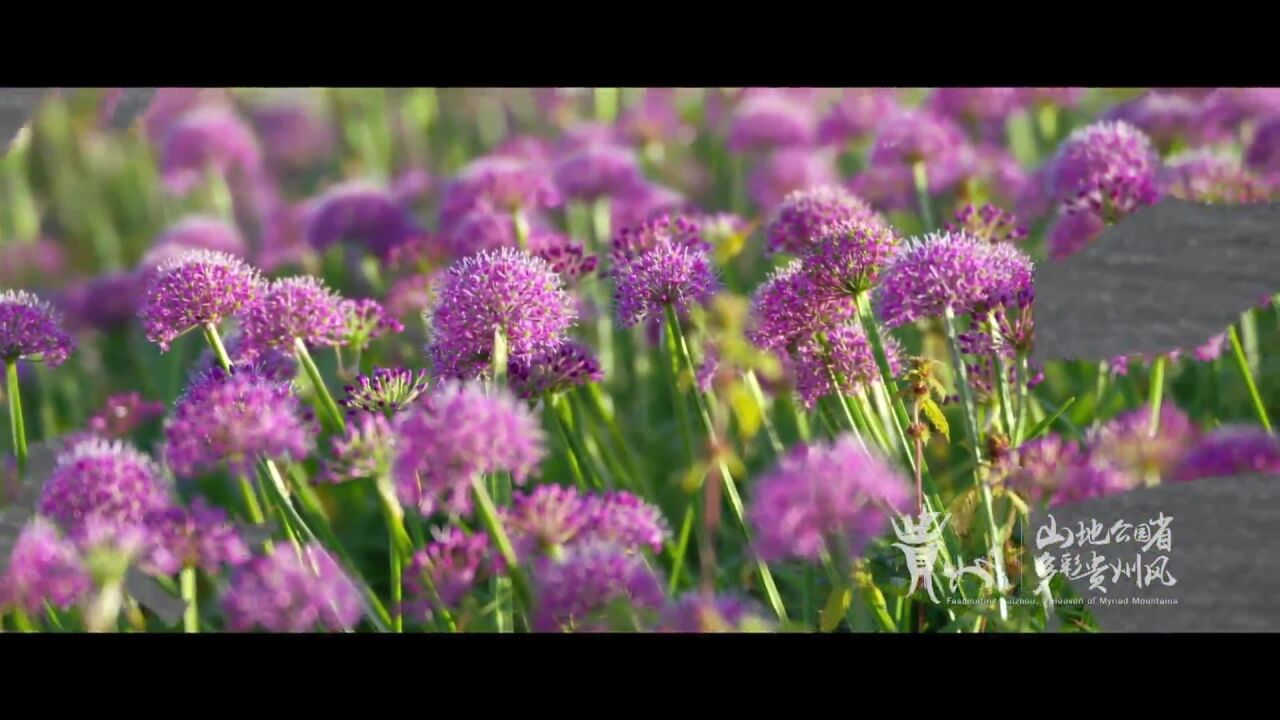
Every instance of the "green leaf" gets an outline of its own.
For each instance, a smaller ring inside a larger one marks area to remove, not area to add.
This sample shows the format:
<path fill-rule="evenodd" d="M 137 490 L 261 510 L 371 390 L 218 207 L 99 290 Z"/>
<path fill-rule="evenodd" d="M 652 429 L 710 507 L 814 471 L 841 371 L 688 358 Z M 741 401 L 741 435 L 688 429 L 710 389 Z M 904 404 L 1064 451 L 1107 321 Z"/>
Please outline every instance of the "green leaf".
<path fill-rule="evenodd" d="M 833 632 L 844 618 L 852 603 L 852 587 L 845 586 L 835 588 L 829 596 L 822 612 L 820 625 L 822 632 Z"/>
<path fill-rule="evenodd" d="M 921 406 L 933 427 L 945 437 L 950 442 L 949 430 L 949 426 L 944 414 L 939 406 L 930 398 L 926 398 L 921 401 Z"/>
<path fill-rule="evenodd" d="M 1076 398 L 1074 396 L 1070 398 L 1050 416 L 1045 418 L 1033 428 L 1024 438 L 1023 442 L 1039 437 L 1042 434 L 1075 402 Z"/>
<path fill-rule="evenodd" d="M 973 524 L 979 502 L 979 495 L 976 488 L 971 487 L 953 500 L 948 508 L 951 518 L 951 525 L 956 534 L 960 536 L 967 535 Z"/>

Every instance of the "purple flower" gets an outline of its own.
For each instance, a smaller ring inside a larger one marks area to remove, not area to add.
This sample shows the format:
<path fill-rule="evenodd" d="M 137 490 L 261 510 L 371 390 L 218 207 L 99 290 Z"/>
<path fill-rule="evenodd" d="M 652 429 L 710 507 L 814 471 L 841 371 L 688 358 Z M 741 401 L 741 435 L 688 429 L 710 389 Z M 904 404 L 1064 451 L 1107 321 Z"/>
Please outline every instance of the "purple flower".
<path fill-rule="evenodd" d="M 322 629 L 332 631 L 350 630 L 358 623 L 363 611 L 359 591 L 346 573 L 323 548 L 314 543 L 304 546 L 301 557 L 289 544 L 277 544 L 269 555 L 254 558 L 235 572 L 221 602 L 230 629 L 239 632 L 260 628 L 272 632 L 300 633 Z"/>
<path fill-rule="evenodd" d="M 661 317 L 668 306 L 679 312 L 685 312 L 694 305 L 706 302 L 715 291 L 718 283 L 709 257 L 705 251 L 668 240 L 661 240 L 656 246 L 615 269 L 616 295 L 618 318 L 623 325 L 629 327 L 649 319 Z"/>
<path fill-rule="evenodd" d="M 745 98 L 733 111 L 728 139 L 728 148 L 734 152 L 769 150 L 777 148 L 811 144 L 817 135 L 817 122 L 810 105 L 780 93 L 763 93 Z"/>
<path fill-rule="evenodd" d="M 409 605 L 410 613 L 428 622 L 442 603 L 447 610 L 457 608 L 467 594 L 497 569 L 490 567 L 491 550 L 488 536 L 483 533 L 466 534 L 455 526 L 442 531 L 436 531 L 434 540 L 415 554 L 405 577 L 411 599 Z M 440 601 L 433 599 L 432 586 Z"/>
<path fill-rule="evenodd" d="M 401 206 L 410 207 L 429 199 L 436 186 L 436 179 L 428 171 L 421 168 L 409 168 L 396 177 L 392 182 L 390 192 L 394 201 Z"/>
<path fill-rule="evenodd" d="M 746 334 L 748 340 L 762 349 L 785 350 L 811 337 L 815 332 L 852 318 L 856 308 L 850 298 L 822 292 L 800 258 L 789 264 L 772 272 L 753 294 L 751 308 L 751 325 Z"/>
<path fill-rule="evenodd" d="M 1078 105 L 1084 94 L 1084 88 L 1074 87 L 1025 87 L 1020 89 L 1024 97 L 1024 102 L 1036 105 L 1047 105 L 1063 107 L 1074 107 Z"/>
<path fill-rule="evenodd" d="M 1271 176 L 1280 175 L 1280 114 L 1258 125 L 1245 151 L 1245 162 L 1249 168 L 1259 173 Z"/>
<path fill-rule="evenodd" d="M 216 217 L 208 216 L 189 216 L 168 228 L 154 240 L 152 249 L 148 254 L 148 258 L 142 261 L 143 266 L 156 267 L 163 259 L 153 253 L 164 252 L 166 258 L 175 256 L 186 250 L 204 250 L 231 255 L 243 258 L 247 253 L 247 246 L 235 227 Z"/>
<path fill-rule="evenodd" d="M 58 304 L 66 314 L 73 328 L 92 328 L 102 332 L 110 332 L 130 323 L 137 317 L 138 309 L 145 285 L 145 279 L 140 273 L 132 272 L 106 273 L 77 283 L 66 290 Z"/>
<path fill-rule="evenodd" d="M 383 305 L 373 299 L 366 298 L 357 300 L 344 300 L 341 306 L 345 320 L 345 327 L 341 341 L 342 345 L 361 351 L 367 349 L 372 340 L 385 335 L 402 332 L 405 328 L 400 321 L 389 315 Z"/>
<path fill-rule="evenodd" d="M 1086 459 L 1087 455 L 1076 442 L 1068 441 L 1055 433 L 1027 441 L 1000 460 L 996 468 L 996 474 L 1012 489 L 1033 503 L 1047 499 L 1057 492 L 1072 467 Z"/>
<path fill-rule="evenodd" d="M 631 551 L 646 548 L 658 553 L 670 535 L 669 528 L 659 508 L 627 492 L 611 492 L 599 495 L 583 495 L 573 488 L 555 485 L 541 485 L 529 493 L 516 493 L 512 507 L 502 509 L 504 525 L 511 535 L 519 557 L 525 560 L 538 554 L 556 554 L 566 547 L 602 541 L 617 544 L 622 550 Z"/>
<path fill-rule="evenodd" d="M 63 363 L 75 348 L 75 342 L 61 327 L 62 317 L 50 304 L 25 291 L 6 290 L 0 294 L 0 364 L 15 362 L 19 360 L 43 361 L 53 368 Z"/>
<path fill-rule="evenodd" d="M 561 156 L 570 154 L 587 147 L 595 145 L 616 145 L 621 146 L 622 141 L 616 127 L 602 122 L 590 121 L 580 121 L 566 128 L 555 142 L 555 149 Z"/>
<path fill-rule="evenodd" d="M 1021 164 L 1005 148 L 992 144 L 983 144 L 976 147 L 966 149 L 963 155 L 961 179 L 980 183 L 1002 202 L 1014 203 L 1026 193 L 1026 186 L 1031 180 Z"/>
<path fill-rule="evenodd" d="M 508 371 L 511 387 L 521 399 L 536 399 L 548 393 L 558 393 L 583 384 L 602 381 L 603 372 L 591 348 L 580 342 L 568 340 L 555 349 L 541 352 L 528 358 L 510 361 Z"/>
<path fill-rule="evenodd" d="M 353 415 L 347 425 L 345 433 L 332 439 L 333 457 L 325 463 L 324 480 L 330 483 L 338 483 L 367 478 L 377 478 L 389 470 L 393 448 L 394 434 L 390 423 L 384 414 L 365 412 Z"/>
<path fill-rule="evenodd" d="M 442 225 L 448 225 L 452 219 L 479 205 L 510 216 L 514 213 L 556 207 L 561 202 L 556 188 L 544 171 L 534 164 L 509 156 L 490 156 L 476 159 L 463 168 L 444 190 L 440 212 Z"/>
<path fill-rule="evenodd" d="M 968 203 L 955 214 L 954 222 L 946 225 L 947 232 L 964 232 L 989 243 L 1015 242 L 1026 237 L 1027 229 L 1019 224 L 1014 215 L 993 204 L 985 204 L 980 208 Z"/>
<path fill-rule="evenodd" d="M 747 179 L 747 190 L 749 196 L 758 208 L 772 208 L 792 193 L 817 187 L 830 186 L 839 182 L 839 177 L 835 164 L 835 158 L 832 150 L 797 147 L 775 150 L 757 162 Z"/>
<path fill-rule="evenodd" d="M 1148 137 L 1132 125 L 1118 121 L 1095 123 L 1075 130 L 1059 148 L 1051 163 L 1047 178 L 1049 190 L 1054 198 L 1073 207 L 1094 206 L 1099 199 L 1119 202 L 1141 199 L 1146 186 L 1153 183 L 1160 161 Z"/>
<path fill-rule="evenodd" d="M 707 252 L 711 251 L 711 246 L 703 239 L 699 223 L 689 216 L 663 214 L 633 225 L 623 226 L 614 233 L 611 244 L 610 259 L 615 266 L 620 266 L 653 250 L 659 245 L 666 242 L 686 247 L 692 250 Z"/>
<path fill-rule="evenodd" d="M 776 467 L 758 481 L 748 515 L 757 535 L 756 549 L 763 560 L 778 560 L 790 557 L 817 561 L 824 551 L 839 551 L 850 557 L 858 556 L 869 541 L 886 530 L 891 513 L 903 513 L 911 500 L 907 481 L 884 460 L 863 450 L 851 436 L 845 434 L 830 444 L 820 443 L 798 446 L 779 461 Z"/>
<path fill-rule="evenodd" d="M 1173 92 L 1149 91 L 1137 97 L 1118 104 L 1104 115 L 1104 120 L 1124 122 L 1143 132 L 1155 143 L 1163 148 L 1168 148 L 1179 140 L 1189 140 L 1196 144 L 1203 140 L 1200 132 L 1203 103 L 1193 98 Z"/>
<path fill-rule="evenodd" d="M 1244 167 L 1234 157 L 1206 150 L 1181 154 L 1169 159 L 1160 173 L 1160 184 L 1164 193 L 1189 201 L 1222 204 L 1233 204 L 1263 202 L 1269 200 L 1274 191 L 1265 180 Z"/>
<path fill-rule="evenodd" d="M 889 211 L 905 211 L 915 208 L 915 189 L 913 171 L 910 167 L 891 166 L 877 167 L 872 166 L 865 169 L 845 184 L 850 192 L 864 199 L 876 207 Z M 931 193 L 943 192 L 950 186 L 938 180 L 937 174 L 929 174 L 928 179 L 929 188 Z"/>
<path fill-rule="evenodd" d="M 559 558 L 544 558 L 537 564 L 533 577 L 536 609 L 531 623 L 536 632 L 595 632 L 608 630 L 607 620 L 603 616 L 614 603 L 625 602 L 634 610 L 659 611 L 665 601 L 660 581 L 641 556 L 608 543 L 589 543 L 573 547 Z"/>
<path fill-rule="evenodd" d="M 407 368 L 375 368 L 371 374 L 358 376 L 355 385 L 346 386 L 345 390 L 347 395 L 343 402 L 346 407 L 370 413 L 382 413 L 395 414 L 410 406 L 428 391 L 427 371 L 423 370 L 415 374 Z"/>
<path fill-rule="evenodd" d="M 67 269 L 66 255 L 60 243 L 52 239 L 42 238 L 31 242 L 10 242 L 0 247 L 0 286 L 30 286 L 55 281 L 65 276 Z"/>
<path fill-rule="evenodd" d="M 310 200 L 299 203 L 278 203 L 263 213 L 262 226 L 256 262 L 266 271 L 270 272 L 282 267 L 301 265 L 311 252 L 305 236 L 305 230 L 314 207 L 314 201 Z"/>
<path fill-rule="evenodd" d="M 824 292 L 834 296 L 855 297 L 871 288 L 883 267 L 893 255 L 901 242 L 900 238 L 888 225 L 866 220 L 850 222 L 830 229 L 810 244 L 808 253 L 803 260 L 804 268 L 814 279 L 816 285 Z"/>
<path fill-rule="evenodd" d="M 591 143 L 569 154 L 558 162 L 554 171 L 555 183 L 564 197 L 577 200 L 590 201 L 602 197 L 621 195 L 633 190 L 644 181 L 640 167 L 633 151 L 621 146 L 605 143 Z"/>
<path fill-rule="evenodd" d="M 772 213 L 765 230 L 768 249 L 772 252 L 804 253 L 818 241 L 849 224 L 860 222 L 886 224 L 865 201 L 840 187 L 832 186 L 821 186 L 790 193 Z"/>
<path fill-rule="evenodd" d="M 243 367 L 229 374 L 216 367 L 196 377 L 176 405 L 165 425 L 165 453 L 168 464 L 180 478 L 213 471 L 226 463 L 233 473 L 253 474 L 253 463 L 262 458 L 302 460 L 311 448 L 313 429 L 303 415 L 301 406 L 290 386 L 266 375 L 255 367 Z"/>
<path fill-rule="evenodd" d="M 1172 470 L 1189 447 L 1195 443 L 1199 434 L 1187 415 L 1169 402 L 1161 406 L 1159 431 L 1155 437 L 1149 436 L 1150 408 L 1145 406 L 1120 414 L 1089 434 L 1087 442 L 1094 457 L 1100 458 L 1140 479 L 1149 474 L 1165 475 Z"/>
<path fill-rule="evenodd" d="M 620 134 L 630 141 L 641 145 L 676 140 L 691 131 L 681 118 L 675 103 L 675 91 L 669 88 L 646 88 L 642 100 L 636 105 L 624 111 L 618 118 L 618 127 Z"/>
<path fill-rule="evenodd" d="M 670 603 L 664 611 L 658 627 L 657 632 L 695 634 L 725 632 L 743 632 L 753 627 L 763 631 L 773 631 L 777 623 L 765 615 L 755 602 L 734 595 L 708 596 L 696 592 L 687 594 Z"/>
<path fill-rule="evenodd" d="M 395 420 L 396 452 L 393 462 L 393 476 L 401 502 L 428 516 L 442 508 L 463 514 L 471 510 L 470 481 L 475 474 L 509 471 L 517 483 L 522 484 L 545 456 L 545 438 L 541 425 L 525 404 L 506 391 L 489 393 L 478 383 L 450 382 L 439 387 L 421 403 Z"/>
<path fill-rule="evenodd" d="M 225 319 L 239 315 L 257 300 L 263 284 L 257 271 L 231 255 L 203 250 L 187 251 L 180 257 L 164 264 L 153 274 L 144 296 L 140 312 L 147 338 L 167 351 L 172 341 L 194 328 L 206 325 L 217 325 Z"/>
<path fill-rule="evenodd" d="M 1217 88 L 1204 97 L 1202 110 L 1199 119 L 1199 131 L 1204 142 L 1230 143 L 1237 140 L 1243 128 L 1253 123 L 1280 116 L 1280 88 L 1272 87 L 1256 88 L 1244 87 Z"/>
<path fill-rule="evenodd" d="M 112 394 L 106 401 L 103 409 L 89 419 L 88 426 L 90 431 L 104 438 L 121 439 L 133 433 L 137 428 L 150 421 L 164 415 L 165 407 L 163 403 L 146 401 L 138 392 Z"/>
<path fill-rule="evenodd" d="M 878 377 L 878 367 L 871 346 L 860 328 L 855 325 L 839 325 L 826 330 L 820 337 L 811 337 L 801 340 L 794 349 L 792 355 L 792 369 L 795 374 L 796 390 L 807 408 L 812 408 L 821 398 L 838 392 L 847 395 Z M 839 388 L 833 388 L 832 374 L 839 383 Z"/>
<path fill-rule="evenodd" d="M 1048 256 L 1053 260 L 1062 260 L 1081 250 L 1099 236 L 1107 227 L 1105 220 L 1095 213 L 1088 211 L 1061 212 L 1050 230 L 1047 240 Z"/>
<path fill-rule="evenodd" d="M 931 190 L 935 183 L 945 187 L 956 179 L 960 170 L 961 148 L 966 144 L 964 134 L 954 122 L 929 111 L 916 109 L 903 111 L 882 122 L 877 129 L 869 160 L 871 168 L 893 168 L 910 170 L 917 162 L 926 165 Z"/>
<path fill-rule="evenodd" d="M 394 281 L 386 294 L 386 306 L 395 318 L 404 318 L 412 315 L 418 316 L 434 302 L 436 286 L 436 274 L 415 273 Z"/>
<path fill-rule="evenodd" d="M 169 488 L 159 468 L 151 459 L 131 446 L 118 441 L 108 442 L 96 437 L 82 440 L 58 457 L 56 466 L 43 488 L 38 507 L 41 514 L 57 523 L 68 532 L 76 532 L 91 516 L 99 516 L 111 522 L 139 523 L 149 511 L 169 505 L 171 501 Z"/>
<path fill-rule="evenodd" d="M 1183 482 L 1209 478 L 1225 478 L 1245 474 L 1280 474 L 1280 439 L 1260 428 L 1248 426 L 1226 426 L 1208 433 L 1202 437 L 1188 450 L 1170 476 L 1172 481 Z"/>
<path fill-rule="evenodd" d="M 472 209 L 454 219 L 442 227 L 445 243 L 454 258 L 463 258 L 485 250 L 495 250 L 506 247 L 513 248 L 517 246 L 517 237 L 513 218 L 508 214 L 499 213 L 481 205 Z"/>
<path fill-rule="evenodd" d="M 1003 122 L 1022 107 L 1025 95 L 1018 88 L 982 87 L 946 87 L 933 90 L 926 102 L 927 107 L 933 112 L 971 124 L 982 125 L 997 123 L 998 130 L 1003 131 Z"/>
<path fill-rule="evenodd" d="M 611 491 L 603 494 L 587 496 L 584 503 L 585 512 L 588 519 L 585 535 L 591 538 L 608 541 L 629 550 L 647 548 L 657 554 L 671 537 L 670 528 L 658 507 L 633 494 L 621 491 Z"/>
<path fill-rule="evenodd" d="M 685 212 L 691 205 L 690 200 L 674 189 L 647 182 L 643 182 L 611 198 L 610 207 L 611 227 L 619 228 L 637 225 L 663 215 Z"/>
<path fill-rule="evenodd" d="M 273 98 L 257 104 L 248 111 L 249 118 L 262 140 L 262 146 L 268 164 L 279 173 L 305 168 L 322 161 L 331 155 L 335 143 L 334 130 L 331 119 L 325 111 L 324 98 L 314 91 L 295 91 L 288 97 Z"/>
<path fill-rule="evenodd" d="M 218 575 L 224 566 L 240 566 L 251 559 L 250 549 L 240 536 L 233 522 L 222 509 L 208 505 L 203 498 L 196 497 L 189 507 L 171 506 L 150 511 L 144 519 L 144 524 L 151 534 L 153 542 L 143 566 L 163 575 L 172 575 L 185 567 L 196 567 L 211 575 Z"/>
<path fill-rule="evenodd" d="M 883 270 L 876 297 L 880 316 L 889 327 L 894 328 L 927 317 L 939 317 L 950 311 L 956 314 L 987 310 L 1007 298 L 1013 298 L 1020 289 L 1020 282 L 1029 276 L 1031 269 L 1029 258 L 1009 244 L 990 244 L 965 233 L 942 233 L 908 241 Z"/>
<path fill-rule="evenodd" d="M 10 554 L 7 571 L 0 579 L 0 604 L 16 606 L 31 614 L 41 613 L 46 602 L 61 610 L 70 609 L 86 597 L 92 586 L 90 574 L 73 543 L 61 537 L 56 527 L 41 518 L 36 518 L 27 523 L 18 537 Z"/>
<path fill-rule="evenodd" d="M 562 278 L 542 259 L 511 248 L 504 248 L 496 251 L 484 251 L 461 260 L 450 267 L 441 284 L 434 309 L 430 313 L 433 335 L 430 350 L 438 376 L 471 379 L 482 375 L 491 363 L 495 334 L 500 332 L 505 338 L 511 358 L 521 359 L 558 346 L 577 317 L 572 299 L 564 289 Z"/>
<path fill-rule="evenodd" d="M 297 340 L 314 347 L 325 347 L 341 344 L 348 328 L 345 300 L 326 286 L 322 280 L 313 276 L 305 275 L 274 280 L 248 308 L 243 321 L 244 340 L 252 347 L 292 350 Z"/>
<path fill-rule="evenodd" d="M 598 265 L 598 256 L 587 253 L 583 245 L 567 236 L 551 231 L 534 231 L 528 238 L 528 247 L 530 252 L 546 261 L 552 269 L 567 280 L 577 280 L 595 271 Z"/>
<path fill-rule="evenodd" d="M 846 90 L 840 99 L 821 122 L 818 129 L 818 139 L 825 144 L 840 144 L 862 139 L 870 134 L 879 124 L 899 111 L 897 90 L 892 88 L 857 88 Z"/>
<path fill-rule="evenodd" d="M 1091 456 L 1068 466 L 1062 476 L 1058 487 L 1051 497 L 1049 506 L 1052 507 L 1114 495 L 1134 489 L 1140 484 L 1140 480 L 1121 469 L 1101 459 Z"/>
<path fill-rule="evenodd" d="M 181 116 L 166 132 L 161 155 L 161 169 L 166 185 L 175 192 L 184 193 L 200 182 L 209 169 L 230 179 L 241 178 L 255 181 L 262 172 L 262 161 L 258 144 L 250 127 L 230 108 L 212 105 L 195 109 Z"/>
<path fill-rule="evenodd" d="M 305 232 L 309 245 L 322 252 L 335 243 L 344 242 L 362 245 L 365 250 L 379 258 L 386 259 L 392 250 L 420 232 L 409 214 L 387 190 L 366 181 L 352 181 L 332 187 L 316 201 Z"/>

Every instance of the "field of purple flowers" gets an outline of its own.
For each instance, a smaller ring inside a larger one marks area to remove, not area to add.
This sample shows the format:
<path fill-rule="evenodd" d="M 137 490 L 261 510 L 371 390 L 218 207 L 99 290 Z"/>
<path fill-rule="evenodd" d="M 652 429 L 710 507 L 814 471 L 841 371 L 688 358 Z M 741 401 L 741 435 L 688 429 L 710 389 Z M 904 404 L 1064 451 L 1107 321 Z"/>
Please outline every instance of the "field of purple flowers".
<path fill-rule="evenodd" d="M 0 162 L 0 415 L 0 508 L 13 535 L 0 562 L 0 632 L 1040 632 L 1056 617 L 1068 632 L 1100 629 L 1063 578 L 1038 572 L 1020 522 L 1037 509 L 1169 483 L 1280 469 L 1280 446 L 1268 418 L 1280 409 L 1280 310 L 1266 301 L 1199 346 L 1102 362 L 1033 363 L 1036 266 L 1076 254 L 1123 217 L 1166 196 L 1214 204 L 1280 200 L 1280 89 L 941 88 L 240 90 L 162 88 L 126 130 L 109 124 L 120 90 L 52 92 Z M 901 542 L 931 534 L 940 541 L 928 570 L 941 597 L 916 584 Z M 978 560 L 990 573 L 956 573 Z"/>

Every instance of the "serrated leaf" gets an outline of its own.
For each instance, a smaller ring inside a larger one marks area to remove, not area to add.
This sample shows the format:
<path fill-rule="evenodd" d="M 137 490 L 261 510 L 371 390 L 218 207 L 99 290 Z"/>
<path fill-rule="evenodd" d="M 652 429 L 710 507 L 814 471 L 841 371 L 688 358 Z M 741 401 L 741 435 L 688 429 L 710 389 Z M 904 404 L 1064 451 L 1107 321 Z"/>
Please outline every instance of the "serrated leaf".
<path fill-rule="evenodd" d="M 833 632 L 844 618 L 851 605 L 853 596 L 851 587 L 841 587 L 833 589 L 829 596 L 822 612 L 820 628 L 824 632 Z"/>
<path fill-rule="evenodd" d="M 970 488 L 955 498 L 948 508 L 951 518 L 951 524 L 954 531 L 961 536 L 967 535 L 972 527 L 979 504 L 979 498 L 976 488 Z"/>
<path fill-rule="evenodd" d="M 927 382 L 930 388 L 939 396 L 944 397 L 948 395 L 948 391 L 946 387 L 937 377 L 931 375 L 927 377 Z"/>
<path fill-rule="evenodd" d="M 949 426 L 944 414 L 939 406 L 930 398 L 926 398 L 919 403 L 933 427 L 945 437 L 950 443 Z"/>

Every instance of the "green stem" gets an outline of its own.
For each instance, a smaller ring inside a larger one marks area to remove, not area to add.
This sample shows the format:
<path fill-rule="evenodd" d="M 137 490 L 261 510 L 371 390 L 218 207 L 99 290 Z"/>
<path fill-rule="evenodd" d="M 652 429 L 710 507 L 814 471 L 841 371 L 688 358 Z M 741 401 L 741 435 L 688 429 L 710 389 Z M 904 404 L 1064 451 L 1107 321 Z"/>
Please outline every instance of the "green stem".
<path fill-rule="evenodd" d="M 392 632 L 403 633 L 403 598 L 404 570 L 411 556 L 413 546 L 403 522 L 403 510 L 395 496 L 389 478 L 380 477 L 375 482 L 379 503 L 389 535 L 389 549 L 392 605 Z"/>
<path fill-rule="evenodd" d="M 503 527 L 496 507 L 481 477 L 477 475 L 472 478 L 471 482 L 478 514 L 495 547 L 503 557 L 514 585 L 516 598 L 524 608 L 532 607 L 532 593 L 509 538 Z"/>
<path fill-rule="evenodd" d="M 785 449 L 770 417 L 763 392 L 754 370 L 747 370 L 744 374 L 744 382 L 752 398 L 755 403 L 772 450 L 775 456 L 781 455 Z"/>
<path fill-rule="evenodd" d="M 685 514 L 681 524 L 681 530 L 672 556 L 672 571 L 669 581 L 669 594 L 675 595 L 684 571 L 684 565 L 695 515 L 693 501 L 686 506 Z"/>
<path fill-rule="evenodd" d="M 323 411 L 322 415 L 327 418 L 331 430 L 338 431 L 345 431 L 346 427 L 345 417 L 330 393 L 304 342 L 300 338 L 296 338 L 294 342 L 295 356 L 302 365 L 312 384 Z"/>
<path fill-rule="evenodd" d="M 922 161 L 915 161 L 912 166 L 914 184 L 922 222 L 927 233 L 936 229 L 930 197 L 928 183 L 928 174 L 926 164 Z"/>
<path fill-rule="evenodd" d="M 1235 326 L 1233 324 L 1229 329 L 1229 337 L 1237 366 L 1243 378 L 1251 398 L 1252 404 L 1259 420 L 1268 433 L 1274 432 L 1266 409 L 1254 380 L 1251 370 Z"/>
<path fill-rule="evenodd" d="M 1260 356 L 1259 347 L 1259 338 L 1255 313 L 1251 310 L 1242 314 L 1240 320 L 1240 335 L 1250 371 L 1256 375 L 1259 371 Z"/>
<path fill-rule="evenodd" d="M 261 506 L 258 501 L 256 493 L 249 478 L 245 475 L 240 475 L 239 482 L 250 520 L 257 525 L 261 525 L 265 523 L 265 516 Z"/>
<path fill-rule="evenodd" d="M 1016 366 L 1017 397 L 1018 397 L 1015 421 L 1015 429 L 1013 442 L 1015 447 L 1021 444 L 1025 425 L 1029 399 L 1027 386 L 1029 378 L 1028 358 L 1026 352 L 1019 352 Z"/>
<path fill-rule="evenodd" d="M 557 394 L 547 393 L 543 400 L 557 430 L 557 436 L 560 440 L 564 450 L 567 463 L 576 485 L 582 490 L 586 490 L 587 483 L 582 468 L 583 462 L 579 457 L 570 438 L 570 430 L 566 426 L 566 419 L 562 416 L 567 409 L 561 401 L 561 397 Z"/>
<path fill-rule="evenodd" d="M 981 505 L 987 528 L 989 547 L 997 578 L 997 591 L 999 595 L 999 608 L 1002 620 L 1008 618 L 1007 601 L 1003 596 L 1007 586 L 1000 535 L 993 509 L 993 501 L 990 487 L 982 478 L 982 447 L 978 432 L 974 405 L 968 384 L 967 370 L 960 352 L 957 336 L 956 318 L 949 307 L 944 314 L 944 323 L 958 390 L 963 407 L 963 424 L 967 439 L 971 445 L 975 461 L 974 480 L 980 490 Z"/>
<path fill-rule="evenodd" d="M 180 574 L 181 596 L 186 603 L 183 619 L 184 633 L 200 633 L 197 597 L 196 568 L 187 566 L 182 569 Z"/>
<path fill-rule="evenodd" d="M 17 463 L 18 474 L 20 479 L 25 472 L 28 455 L 28 451 L 20 391 L 17 362 L 16 360 L 5 360 L 8 402 L 11 428 L 12 441 Z"/>
<path fill-rule="evenodd" d="M 1150 415 L 1149 420 L 1148 435 L 1153 438 L 1158 434 L 1159 428 L 1164 386 L 1165 367 L 1167 360 L 1166 356 L 1160 355 L 1153 362 L 1150 381 L 1149 396 Z"/>
<path fill-rule="evenodd" d="M 224 371 L 230 372 L 232 368 L 232 364 L 228 354 L 223 343 L 216 325 L 211 323 L 207 323 L 202 326 L 204 335 L 214 352 L 217 360 L 219 364 Z"/>
<path fill-rule="evenodd" d="M 752 537 L 745 515 L 744 507 L 731 472 L 724 460 L 719 460 L 718 465 L 726 494 L 737 521 L 747 540 L 749 546 L 752 542 Z M 780 620 L 786 621 L 786 612 L 771 571 L 766 563 L 757 558 L 756 565 L 770 603 Z M 668 305 L 665 310 L 667 323 L 671 326 L 677 339 L 681 358 L 687 371 L 692 375 L 696 372 L 693 366 L 687 343 L 677 314 L 672 306 Z M 714 443 L 716 439 L 716 433 L 707 404 L 701 392 L 694 388 L 693 395 L 708 438 Z"/>
<path fill-rule="evenodd" d="M 530 230 L 528 221 L 521 209 L 517 209 L 513 211 L 513 225 L 518 248 L 524 250 L 528 250 L 528 239 Z"/>

